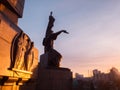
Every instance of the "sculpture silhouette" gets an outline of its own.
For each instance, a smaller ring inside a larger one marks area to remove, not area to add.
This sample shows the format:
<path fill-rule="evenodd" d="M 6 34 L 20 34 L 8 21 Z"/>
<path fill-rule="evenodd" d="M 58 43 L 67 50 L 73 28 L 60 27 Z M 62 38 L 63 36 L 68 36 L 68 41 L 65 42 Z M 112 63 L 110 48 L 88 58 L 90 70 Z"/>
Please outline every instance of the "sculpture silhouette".
<path fill-rule="evenodd" d="M 59 67 L 59 63 L 62 57 L 62 55 L 53 48 L 54 40 L 56 40 L 58 35 L 60 35 L 62 32 L 67 34 L 69 33 L 65 30 L 61 30 L 55 33 L 52 31 L 52 27 L 54 26 L 54 22 L 55 20 L 53 16 L 52 17 L 52 13 L 51 11 L 49 18 L 49 20 L 46 32 L 45 38 L 43 40 L 44 52 L 47 53 L 48 53 L 48 66 L 57 67 Z"/>

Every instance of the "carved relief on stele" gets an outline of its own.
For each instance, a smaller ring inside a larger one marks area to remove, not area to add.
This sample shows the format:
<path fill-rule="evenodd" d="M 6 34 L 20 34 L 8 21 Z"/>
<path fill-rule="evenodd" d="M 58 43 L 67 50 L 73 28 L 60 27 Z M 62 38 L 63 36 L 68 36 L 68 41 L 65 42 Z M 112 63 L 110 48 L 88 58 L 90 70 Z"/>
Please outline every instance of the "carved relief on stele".
<path fill-rule="evenodd" d="M 27 34 L 26 34 L 22 31 L 14 37 L 11 47 L 11 64 L 9 70 L 12 70 L 14 75 L 14 76 L 23 77 L 30 77 L 33 73 L 34 69 L 37 68 L 38 59 L 37 58 L 38 54 L 37 56 L 35 52 L 34 42 L 32 42 L 30 38 L 29 38 Z"/>

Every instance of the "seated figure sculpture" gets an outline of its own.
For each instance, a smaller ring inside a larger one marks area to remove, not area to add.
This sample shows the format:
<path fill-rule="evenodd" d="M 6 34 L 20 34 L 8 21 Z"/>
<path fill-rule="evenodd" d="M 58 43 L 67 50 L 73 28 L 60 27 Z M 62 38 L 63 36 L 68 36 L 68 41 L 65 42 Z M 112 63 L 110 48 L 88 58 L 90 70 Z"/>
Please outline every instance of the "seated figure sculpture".
<path fill-rule="evenodd" d="M 48 27 L 47 25 L 46 35 L 44 39 L 43 40 L 44 52 L 48 54 L 48 67 L 59 67 L 60 66 L 60 62 L 62 57 L 62 55 L 53 48 L 54 40 L 56 40 L 58 35 L 60 35 L 62 32 L 67 34 L 69 33 L 65 30 L 61 30 L 55 33 L 52 31 L 52 27 L 54 26 L 54 22 L 55 20 L 53 16 L 52 17 L 52 13 L 51 11 L 49 18 Z"/>

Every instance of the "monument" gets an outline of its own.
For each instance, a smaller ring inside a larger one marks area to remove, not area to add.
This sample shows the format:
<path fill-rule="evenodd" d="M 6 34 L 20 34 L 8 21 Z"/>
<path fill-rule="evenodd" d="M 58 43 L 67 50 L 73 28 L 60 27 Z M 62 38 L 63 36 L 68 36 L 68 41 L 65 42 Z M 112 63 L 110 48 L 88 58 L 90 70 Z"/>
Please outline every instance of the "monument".
<path fill-rule="evenodd" d="M 38 55 L 38 50 L 34 47 L 34 43 L 33 42 L 27 34 L 23 32 L 23 30 L 17 25 L 18 21 L 18 18 L 21 18 L 23 14 L 23 12 L 24 4 L 25 0 L 0 0 L 0 90 L 24 90 L 24 88 L 23 88 L 25 83 L 30 81 L 32 78 L 32 80 L 34 79 L 35 80 L 37 76 Z"/>
<path fill-rule="evenodd" d="M 62 32 L 67 34 L 69 33 L 65 30 L 62 30 L 55 33 L 53 32 L 52 27 L 54 26 L 54 22 L 55 20 L 53 16 L 52 17 L 52 13 L 51 11 L 49 18 L 49 20 L 46 32 L 45 38 L 43 40 L 44 52 L 47 58 L 46 61 L 47 63 L 45 67 L 59 67 L 60 65 L 60 63 L 62 56 L 59 52 L 55 50 L 53 46 L 54 42 L 54 40 L 56 40 L 59 34 L 60 35 Z"/>
<path fill-rule="evenodd" d="M 26 33 L 17 25 L 18 21 L 18 18 L 22 18 L 23 14 L 24 4 L 25 0 L 0 0 L 0 90 L 72 90 L 72 73 L 70 69 L 66 68 L 62 68 L 60 67 L 60 63 L 62 56 L 60 53 L 53 48 L 53 44 L 54 40 L 56 40 L 58 35 L 62 33 L 69 33 L 65 30 L 62 30 L 55 33 L 52 30 L 53 25 L 55 20 L 51 13 L 49 17 L 49 21 L 45 37 L 43 41 L 44 51 L 45 51 L 43 55 L 41 55 L 41 59 L 39 64 L 38 61 L 38 50 L 35 48 L 34 43 Z"/>
<path fill-rule="evenodd" d="M 56 40 L 59 34 L 64 33 L 68 34 L 69 33 L 65 30 L 61 30 L 55 33 L 53 32 L 52 28 L 54 25 L 55 18 L 52 16 L 52 12 L 51 11 L 49 18 L 49 20 L 46 32 L 45 38 L 43 40 L 44 52 L 45 53 L 40 56 L 40 62 L 38 74 L 38 81 L 37 90 L 72 90 L 72 73 L 70 69 L 66 68 L 62 68 L 60 67 L 60 63 L 62 56 L 59 52 L 55 50 L 53 46 L 54 42 L 54 40 Z"/>

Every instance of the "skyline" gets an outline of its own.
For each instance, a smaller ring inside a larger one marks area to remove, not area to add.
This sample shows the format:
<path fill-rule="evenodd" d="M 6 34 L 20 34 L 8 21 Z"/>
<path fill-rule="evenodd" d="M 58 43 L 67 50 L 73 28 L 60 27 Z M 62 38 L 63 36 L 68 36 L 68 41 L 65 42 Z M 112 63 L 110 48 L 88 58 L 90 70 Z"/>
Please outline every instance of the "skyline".
<path fill-rule="evenodd" d="M 58 31 L 62 29 L 68 30 L 67 31 L 71 34 L 65 35 L 67 34 L 61 34 L 55 42 L 54 45 L 55 50 L 56 50 L 62 54 L 63 58 L 61 62 L 61 66 L 63 67 L 70 68 L 74 73 L 78 73 L 83 74 L 88 77 L 88 70 L 91 71 L 94 69 L 99 69 L 99 70 L 107 72 L 110 68 L 115 67 L 119 69 L 120 69 L 120 16 L 120 1 L 116 0 L 117 1 L 111 0 L 103 0 L 99 1 L 95 0 L 88 1 L 90 0 L 65 0 L 57 1 L 53 0 L 50 2 L 47 0 L 42 1 L 36 0 L 36 2 L 32 1 L 34 0 L 30 0 L 25 2 L 23 17 L 22 19 L 19 19 L 19 24 L 18 24 L 20 27 L 34 42 L 39 51 L 39 55 L 43 54 L 43 50 L 44 48 L 42 45 L 42 41 L 45 36 L 45 34 L 48 22 L 49 14 L 52 10 L 53 11 L 53 15 L 56 19 L 54 24 L 53 31 Z"/>

